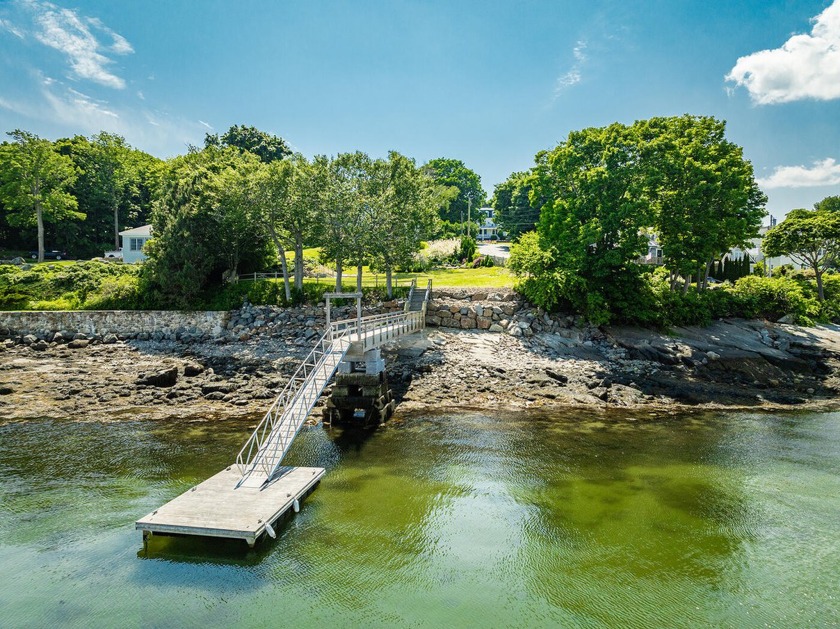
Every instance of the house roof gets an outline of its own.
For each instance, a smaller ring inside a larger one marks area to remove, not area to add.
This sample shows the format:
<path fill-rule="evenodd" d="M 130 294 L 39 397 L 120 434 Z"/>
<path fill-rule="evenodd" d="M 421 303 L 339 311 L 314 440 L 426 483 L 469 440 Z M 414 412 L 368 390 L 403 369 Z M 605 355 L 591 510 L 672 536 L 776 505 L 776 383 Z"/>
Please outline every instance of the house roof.
<path fill-rule="evenodd" d="M 146 238 L 151 236 L 152 225 L 144 225 L 142 226 L 118 232 L 120 236 L 139 237 L 145 236 Z"/>

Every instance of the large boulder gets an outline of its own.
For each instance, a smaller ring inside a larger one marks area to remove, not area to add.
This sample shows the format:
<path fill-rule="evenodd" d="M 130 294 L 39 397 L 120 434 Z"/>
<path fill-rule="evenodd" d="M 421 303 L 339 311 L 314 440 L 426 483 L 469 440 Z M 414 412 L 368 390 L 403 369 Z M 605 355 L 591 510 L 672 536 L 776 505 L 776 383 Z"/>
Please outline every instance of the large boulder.
<path fill-rule="evenodd" d="M 178 376 L 178 370 L 177 366 L 173 366 L 150 374 L 144 374 L 139 377 L 136 384 L 142 385 L 160 387 L 170 387 L 176 384 Z"/>

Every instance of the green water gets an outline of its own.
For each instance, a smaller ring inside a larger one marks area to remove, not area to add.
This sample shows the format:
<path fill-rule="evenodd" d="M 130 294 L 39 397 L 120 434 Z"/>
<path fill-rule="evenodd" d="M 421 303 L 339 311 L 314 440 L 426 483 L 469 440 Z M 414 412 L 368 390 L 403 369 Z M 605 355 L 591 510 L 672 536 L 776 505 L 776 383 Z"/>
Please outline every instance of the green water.
<path fill-rule="evenodd" d="M 231 421 L 198 424 L 143 422 L 105 424 L 48 420 L 0 425 L 0 627 L 143 627 L 346 627 L 760 627 L 834 626 L 840 624 L 840 414 L 651 417 L 466 413 L 418 418 L 392 424 L 366 437 L 317 428 L 304 431 L 295 444 L 290 463 L 326 466 L 327 475 L 299 513 L 279 528 L 277 539 L 250 551 L 241 543 L 155 538 L 145 551 L 133 521 L 229 464 L 247 434 L 247 423 Z"/>

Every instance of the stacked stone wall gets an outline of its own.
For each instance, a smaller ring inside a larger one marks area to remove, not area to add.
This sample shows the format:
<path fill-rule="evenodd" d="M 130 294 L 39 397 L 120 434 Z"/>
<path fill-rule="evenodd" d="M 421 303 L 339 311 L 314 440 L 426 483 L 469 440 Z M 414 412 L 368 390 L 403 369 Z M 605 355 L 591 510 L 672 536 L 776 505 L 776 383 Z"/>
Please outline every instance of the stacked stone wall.
<path fill-rule="evenodd" d="M 432 327 L 485 330 L 496 333 L 505 333 L 515 336 L 529 337 L 539 332 L 555 332 L 565 336 L 572 334 L 571 329 L 583 323 L 572 316 L 547 313 L 530 305 L 519 294 L 508 291 L 459 291 L 445 290 L 436 291 L 427 308 L 426 325 Z"/>
<path fill-rule="evenodd" d="M 65 338 L 80 334 L 88 338 L 116 337 L 123 339 L 162 340 L 195 340 L 215 338 L 225 333 L 230 316 L 230 312 L 202 311 L 25 311 L 21 312 L 0 312 L 0 335 L 8 338 L 31 335 L 40 338 L 51 338 L 58 334 Z"/>

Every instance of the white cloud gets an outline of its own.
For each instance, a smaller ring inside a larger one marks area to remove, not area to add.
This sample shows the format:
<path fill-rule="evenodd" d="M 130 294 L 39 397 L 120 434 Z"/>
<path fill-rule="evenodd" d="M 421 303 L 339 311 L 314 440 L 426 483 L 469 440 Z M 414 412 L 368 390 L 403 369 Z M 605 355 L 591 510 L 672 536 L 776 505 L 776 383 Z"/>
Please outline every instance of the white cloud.
<path fill-rule="evenodd" d="M 214 127 L 206 122 L 199 119 L 198 121 L 199 123 L 200 124 L 206 128 L 211 131 L 214 130 Z"/>
<path fill-rule="evenodd" d="M 782 188 L 796 188 L 830 186 L 840 184 L 840 165 L 832 157 L 814 162 L 811 167 L 801 166 L 778 166 L 769 177 L 757 180 L 760 186 L 767 189 Z"/>
<path fill-rule="evenodd" d="M 582 80 L 582 67 L 587 59 L 585 52 L 587 45 L 585 40 L 579 40 L 573 49 L 573 56 L 575 61 L 569 71 L 559 77 L 556 82 L 554 92 L 554 100 L 566 89 L 578 83 Z"/>
<path fill-rule="evenodd" d="M 0 19 L 0 30 L 5 30 L 12 34 L 21 39 L 25 38 L 24 32 L 13 24 L 11 21 L 4 19 Z"/>
<path fill-rule="evenodd" d="M 806 99 L 829 100 L 840 98 L 840 0 L 836 0 L 812 21 L 813 25 L 811 33 L 794 35 L 785 42 L 781 48 L 760 51 L 740 58 L 725 79 L 747 89 L 752 100 L 759 104 L 776 104 Z"/>
<path fill-rule="evenodd" d="M 48 2 L 32 2 L 28 5 L 36 12 L 35 20 L 39 28 L 36 37 L 41 43 L 60 51 L 68 57 L 71 68 L 77 76 L 112 88 L 121 89 L 125 87 L 125 81 L 106 67 L 114 62 L 103 53 L 127 54 L 134 51 L 127 40 L 107 27 L 98 18 L 82 18 L 75 11 L 60 8 Z M 88 26 L 90 26 L 106 34 L 113 41 L 108 45 L 101 43 Z"/>

